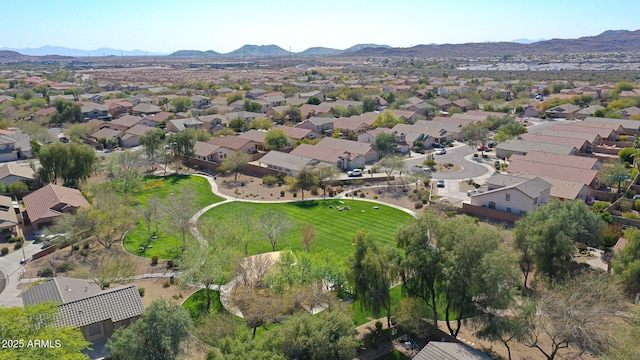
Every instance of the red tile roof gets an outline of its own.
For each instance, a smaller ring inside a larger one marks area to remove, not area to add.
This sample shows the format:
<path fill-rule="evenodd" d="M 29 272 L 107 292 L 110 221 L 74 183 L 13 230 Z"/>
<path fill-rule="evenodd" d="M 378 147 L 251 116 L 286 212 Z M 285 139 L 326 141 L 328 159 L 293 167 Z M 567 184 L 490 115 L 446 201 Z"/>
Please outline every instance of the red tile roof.
<path fill-rule="evenodd" d="M 90 205 L 79 190 L 52 184 L 50 184 L 37 190 L 24 197 L 23 201 L 30 220 L 33 222 L 38 220 L 56 217 L 68 210 Z"/>

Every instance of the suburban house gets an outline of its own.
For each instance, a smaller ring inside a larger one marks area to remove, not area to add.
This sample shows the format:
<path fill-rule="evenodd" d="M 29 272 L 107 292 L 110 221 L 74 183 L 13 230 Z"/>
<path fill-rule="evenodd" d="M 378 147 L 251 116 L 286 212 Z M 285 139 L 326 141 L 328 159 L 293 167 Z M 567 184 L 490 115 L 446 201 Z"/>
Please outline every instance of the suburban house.
<path fill-rule="evenodd" d="M 530 142 L 536 142 L 550 144 L 563 145 L 567 145 L 575 147 L 580 153 L 590 153 L 592 149 L 591 144 L 586 140 L 582 138 L 573 138 L 558 136 L 554 136 L 546 135 L 538 133 L 525 133 L 518 136 L 518 139 Z"/>
<path fill-rule="evenodd" d="M 519 161 L 531 161 L 537 163 L 558 165 L 570 168 L 577 168 L 593 170 L 600 170 L 602 164 L 598 158 L 557 154 L 535 151 L 531 151 L 524 155 L 520 155 L 516 154 L 511 156 L 509 160 L 509 164 Z"/>
<path fill-rule="evenodd" d="M 110 99 L 105 101 L 105 105 L 107 105 L 109 109 L 109 112 L 112 116 L 112 118 L 117 118 L 125 114 L 130 114 L 134 105 L 130 102 L 122 99 Z"/>
<path fill-rule="evenodd" d="M 526 160 L 517 160 L 510 163 L 507 169 L 511 174 L 526 174 L 534 176 L 538 176 L 572 182 L 583 184 L 595 189 L 600 188 L 600 181 L 597 176 L 598 172 L 597 170 L 578 168 L 546 163 L 542 163 Z"/>
<path fill-rule="evenodd" d="M 25 307 L 45 302 L 53 302 L 59 304 L 59 312 L 56 318 L 56 323 L 58 327 L 67 326 L 79 328 L 85 339 L 90 342 L 98 342 L 110 338 L 114 331 L 124 326 L 128 326 L 138 320 L 145 310 L 140 295 L 136 286 L 129 286 L 103 290 L 92 281 L 60 277 L 56 277 L 35 285 L 22 293 L 22 299 Z"/>
<path fill-rule="evenodd" d="M 460 99 L 452 102 L 452 107 L 454 107 L 462 111 L 463 112 L 477 108 L 477 106 L 467 99 Z"/>
<path fill-rule="evenodd" d="M 359 134 L 371 129 L 371 125 L 366 122 L 362 119 L 351 117 L 346 118 L 339 118 L 334 120 L 333 124 L 334 130 L 339 132 L 345 135 L 352 133 Z"/>
<path fill-rule="evenodd" d="M 306 167 L 327 166 L 331 166 L 334 164 L 324 163 L 319 160 L 299 155 L 275 151 L 270 151 L 263 157 L 256 161 L 257 165 L 263 167 L 276 171 L 283 175 L 295 177 L 299 172 L 301 170 Z"/>
<path fill-rule="evenodd" d="M 106 128 L 102 128 L 94 133 L 90 136 L 94 141 L 99 142 L 103 139 L 116 139 L 119 146 L 120 142 L 120 138 L 125 134 L 121 131 L 120 131 L 104 127 Z"/>
<path fill-rule="evenodd" d="M 327 163 L 339 169 L 348 170 L 365 166 L 365 160 L 364 156 L 335 148 L 321 148 L 316 145 L 305 144 L 301 144 L 291 151 L 290 154 L 300 156 L 307 158 L 311 158 L 318 161 Z"/>
<path fill-rule="evenodd" d="M 156 128 L 144 125 L 135 125 L 129 129 L 124 132 L 120 139 L 120 146 L 127 148 L 135 147 L 140 145 L 139 142 L 141 136 L 147 132 Z"/>
<path fill-rule="evenodd" d="M 492 358 L 466 344 L 454 342 L 444 342 L 430 341 L 412 360 L 492 360 Z"/>
<path fill-rule="evenodd" d="M 626 120 L 622 119 L 604 118 L 588 117 L 584 119 L 584 123 L 596 123 L 620 125 L 623 127 L 623 135 L 640 135 L 640 123 L 636 120 Z"/>
<path fill-rule="evenodd" d="M 313 140 L 322 137 L 321 134 L 310 129 L 303 128 L 299 128 L 287 126 L 276 126 L 272 129 L 278 129 L 284 131 L 286 135 L 290 138 L 292 142 L 305 139 L 309 140 Z"/>
<path fill-rule="evenodd" d="M 8 136 L 0 135 L 0 162 L 5 162 L 14 161 L 21 157 L 22 157 L 21 149 L 17 148 L 16 140 L 15 140 Z"/>
<path fill-rule="evenodd" d="M 132 108 L 132 114 L 135 115 L 149 115 L 158 113 L 162 111 L 162 109 L 158 106 L 148 103 L 139 103 Z"/>
<path fill-rule="evenodd" d="M 35 179 L 35 173 L 33 169 L 29 166 L 22 166 L 12 162 L 0 166 L 0 181 L 6 186 L 18 181 L 22 181 L 26 183 L 32 183 Z"/>
<path fill-rule="evenodd" d="M 511 155 L 518 154 L 524 155 L 530 151 L 535 151 L 552 153 L 570 155 L 576 154 L 577 150 L 574 146 L 566 145 L 560 145 L 514 139 L 503 142 L 496 145 L 496 157 L 501 158 L 506 158 Z"/>
<path fill-rule="evenodd" d="M 376 140 L 376 136 L 380 133 L 392 133 L 396 135 L 397 141 L 397 146 L 396 151 L 402 154 L 409 154 L 409 146 L 407 142 L 405 134 L 401 132 L 397 132 L 391 129 L 385 128 L 377 128 L 363 133 L 358 136 L 358 141 L 360 142 L 373 144 L 375 145 Z"/>
<path fill-rule="evenodd" d="M 89 206 L 88 202 L 79 190 L 53 184 L 49 184 L 27 195 L 23 199 L 25 210 L 25 223 L 30 222 L 34 231 L 36 231 L 44 226 L 50 225 L 56 218 L 66 213 L 74 213 L 79 207 Z"/>
<path fill-rule="evenodd" d="M 321 134 L 327 134 L 332 132 L 334 127 L 334 119 L 325 117 L 311 117 L 294 126 L 297 128 L 303 128 L 308 129 L 316 133 Z"/>
<path fill-rule="evenodd" d="M 640 108 L 639 108 L 635 106 L 634 106 L 622 109 L 621 110 L 617 112 L 621 115 L 623 119 L 628 119 L 632 118 L 637 119 L 640 117 Z"/>
<path fill-rule="evenodd" d="M 597 110 L 602 110 L 606 108 L 600 105 L 594 105 L 582 109 L 576 112 L 574 116 L 575 116 L 575 119 L 584 120 L 586 117 L 593 116 Z"/>
<path fill-rule="evenodd" d="M 426 128 L 414 125 L 404 124 L 397 124 L 391 129 L 396 132 L 404 134 L 405 140 L 409 146 L 411 148 L 415 147 L 421 141 L 423 148 L 427 148 L 431 146 L 436 142 L 436 138 L 431 137 L 428 133 L 429 133 Z M 438 131 L 438 135 L 440 134 Z"/>
<path fill-rule="evenodd" d="M 224 136 L 222 137 L 215 137 L 207 141 L 207 143 L 220 146 L 233 152 L 243 152 L 247 154 L 254 154 L 259 151 L 259 147 L 257 143 L 252 140 L 244 138 L 237 136 Z"/>
<path fill-rule="evenodd" d="M 229 120 L 232 120 L 238 118 L 244 119 L 243 120 L 248 123 L 258 118 L 262 118 L 266 117 L 263 114 L 244 111 L 240 111 L 238 112 L 230 112 L 225 114 Z"/>
<path fill-rule="evenodd" d="M 321 91 L 316 90 L 312 91 L 304 93 L 299 93 L 297 98 L 309 100 L 311 97 L 316 97 L 320 99 L 322 101 L 321 102 L 325 100 L 325 94 Z"/>
<path fill-rule="evenodd" d="M 129 115 L 125 115 L 108 123 L 111 126 L 121 126 L 118 128 L 113 128 L 117 130 L 124 131 L 138 125 L 142 125 L 150 127 L 156 127 L 156 122 L 146 117 L 135 116 Z"/>
<path fill-rule="evenodd" d="M 545 116 L 553 118 L 559 118 L 574 119 L 577 112 L 582 109 L 578 106 L 574 105 L 570 103 L 559 105 L 551 108 L 545 111 Z"/>
<path fill-rule="evenodd" d="M 499 179 L 487 180 L 487 190 L 476 193 L 470 197 L 470 203 L 474 206 L 484 207 L 510 213 L 522 215 L 526 213 L 534 210 L 540 205 L 549 201 L 551 194 L 551 189 L 552 185 L 540 177 L 535 177 L 530 179 L 526 179 L 515 177 L 510 177 L 509 181 L 502 179 L 502 187 Z M 492 175 L 492 177 L 507 177 L 507 175 Z"/>
<path fill-rule="evenodd" d="M 194 158 L 199 160 L 211 162 L 220 162 L 230 156 L 234 151 L 212 144 L 206 142 L 196 141 L 194 148 Z"/>
<path fill-rule="evenodd" d="M 74 95 L 68 94 L 70 95 L 57 94 L 59 95 L 53 95 L 49 97 L 49 101 L 50 105 L 53 105 L 54 104 L 56 100 L 60 99 L 61 100 L 74 102 L 76 100 L 75 99 Z"/>
<path fill-rule="evenodd" d="M 602 143 L 602 138 L 598 134 L 590 133 L 579 132 L 567 131 L 556 130 L 546 129 L 535 134 L 537 135 L 552 136 L 566 138 L 575 138 L 585 140 L 592 146 L 598 145 Z"/>
<path fill-rule="evenodd" d="M 555 131 L 564 131 L 576 133 L 586 133 L 599 135 L 601 139 L 609 140 L 613 140 L 617 139 L 618 134 L 613 129 L 609 128 L 604 128 L 584 126 L 580 126 L 580 124 L 556 124 L 552 126 L 550 130 Z"/>
<path fill-rule="evenodd" d="M 185 118 L 183 119 L 178 119 L 170 120 L 166 122 L 166 130 L 172 132 L 177 133 L 189 128 L 196 129 L 205 129 L 205 123 L 195 118 Z"/>
<path fill-rule="evenodd" d="M 109 107 L 107 105 L 99 104 L 92 104 L 90 105 L 84 105 L 81 107 L 82 117 L 85 122 L 92 119 L 98 119 L 107 121 L 113 118 L 109 111 Z"/>
<path fill-rule="evenodd" d="M 204 109 L 210 106 L 211 106 L 211 99 L 207 97 L 200 95 L 193 95 L 195 96 L 191 96 L 192 104 L 193 107 L 199 109 Z"/>
<path fill-rule="evenodd" d="M 16 211 L 17 203 L 15 206 L 11 197 L 5 196 L 0 196 L 0 238 L 10 238 L 16 235 L 18 230 L 19 220 Z"/>
<path fill-rule="evenodd" d="M 252 99 L 256 99 L 263 95 L 267 94 L 267 91 L 263 89 L 255 88 L 254 89 L 248 90 L 246 93 L 246 98 Z"/>
<path fill-rule="evenodd" d="M 447 111 L 451 106 L 452 105 L 450 101 L 444 98 L 437 98 L 433 100 L 438 110 L 443 111 Z"/>
<path fill-rule="evenodd" d="M 325 137 L 315 145 L 319 148 L 340 150 L 359 155 L 363 157 L 366 163 L 371 163 L 378 159 L 378 153 L 374 149 L 372 144 L 353 141 L 342 139 L 337 138 Z"/>

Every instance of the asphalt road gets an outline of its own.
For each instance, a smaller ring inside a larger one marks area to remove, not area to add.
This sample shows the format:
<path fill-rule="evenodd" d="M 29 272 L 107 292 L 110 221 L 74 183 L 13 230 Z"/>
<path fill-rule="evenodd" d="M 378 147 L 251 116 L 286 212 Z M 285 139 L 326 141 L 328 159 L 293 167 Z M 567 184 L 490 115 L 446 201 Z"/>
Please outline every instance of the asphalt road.
<path fill-rule="evenodd" d="M 479 177 L 487 174 L 490 170 L 477 162 L 466 160 L 465 157 L 469 155 L 477 152 L 477 150 L 468 146 L 467 144 L 460 144 L 452 148 L 447 148 L 447 153 L 443 155 L 434 155 L 434 158 L 437 163 L 452 163 L 462 167 L 461 171 L 447 173 L 432 172 L 430 177 L 440 179 L 467 179 Z M 427 158 L 427 154 L 413 157 L 404 160 L 408 169 L 418 166 L 422 167 L 423 161 Z"/>

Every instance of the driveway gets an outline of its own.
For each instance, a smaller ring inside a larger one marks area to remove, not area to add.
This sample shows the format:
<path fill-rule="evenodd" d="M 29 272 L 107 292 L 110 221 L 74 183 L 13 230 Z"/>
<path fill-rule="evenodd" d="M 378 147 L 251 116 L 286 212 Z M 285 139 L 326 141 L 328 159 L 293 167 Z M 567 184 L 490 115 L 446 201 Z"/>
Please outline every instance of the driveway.
<path fill-rule="evenodd" d="M 447 153 L 443 155 L 434 155 L 434 160 L 439 163 L 452 163 L 463 167 L 460 171 L 448 173 L 442 173 L 434 172 L 431 174 L 432 178 L 443 179 L 467 179 L 480 177 L 492 173 L 491 169 L 484 166 L 481 163 L 471 160 L 466 159 L 471 155 L 478 152 L 476 149 L 470 147 L 466 144 L 461 143 L 451 148 L 447 148 Z M 404 160 L 407 168 L 410 169 L 416 166 L 422 167 L 423 161 L 427 159 L 428 155 L 424 154 L 425 155 L 412 155 L 412 157 Z"/>
<path fill-rule="evenodd" d="M 19 296 L 21 291 L 17 289 L 19 282 L 19 277 L 23 271 L 23 267 L 20 263 L 23 257 L 23 251 L 19 250 L 0 258 L 0 278 L 4 278 L 6 282 L 4 289 L 0 293 L 0 307 L 22 307 L 23 305 L 21 298 Z M 26 240 L 24 247 L 24 255 L 28 258 L 41 250 L 41 244 L 33 244 L 33 241 Z"/>

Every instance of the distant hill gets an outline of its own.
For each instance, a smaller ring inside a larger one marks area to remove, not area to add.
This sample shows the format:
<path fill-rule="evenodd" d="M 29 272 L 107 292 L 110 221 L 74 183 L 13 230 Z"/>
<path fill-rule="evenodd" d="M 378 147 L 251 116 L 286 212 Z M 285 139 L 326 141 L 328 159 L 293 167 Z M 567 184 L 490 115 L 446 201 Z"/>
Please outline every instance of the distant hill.
<path fill-rule="evenodd" d="M 535 43 L 536 42 L 542 41 L 546 40 L 544 39 L 533 40 L 524 38 L 520 38 L 520 39 L 511 40 L 512 43 L 527 44 Z"/>
<path fill-rule="evenodd" d="M 296 55 L 301 56 L 329 56 L 338 55 L 344 52 L 341 50 L 331 48 L 321 47 L 312 47 L 298 53 L 296 53 Z"/>
<path fill-rule="evenodd" d="M 245 45 L 240 48 L 234 51 L 224 54 L 225 56 L 240 57 L 262 57 L 277 56 L 288 56 L 290 53 L 287 51 L 276 45 Z"/>
<path fill-rule="evenodd" d="M 32 56 L 39 56 L 56 55 L 78 57 L 85 57 L 89 56 L 93 57 L 110 56 L 148 56 L 165 55 L 164 53 L 148 52 L 138 49 L 129 51 L 125 50 L 108 48 L 101 48 L 93 50 L 88 50 L 69 48 L 57 46 L 51 46 L 47 45 L 42 47 L 17 49 L 11 48 L 0 48 L 0 50 L 7 50 L 19 52 L 20 54 Z"/>
<path fill-rule="evenodd" d="M 344 50 L 343 53 L 348 53 L 355 52 L 360 50 L 369 48 L 386 49 L 391 48 L 391 47 L 387 45 L 367 44 L 358 44 Z"/>
<path fill-rule="evenodd" d="M 398 56 L 405 57 L 456 57 L 518 55 L 537 55 L 571 53 L 601 53 L 624 52 L 640 52 L 640 30 L 632 31 L 616 30 L 614 31 L 606 31 L 600 35 L 583 37 L 576 39 L 554 39 L 525 44 L 511 42 L 477 43 L 430 45 L 419 45 L 409 48 L 367 48 L 354 52 L 351 56 L 384 57 Z"/>
<path fill-rule="evenodd" d="M 220 54 L 212 50 L 203 51 L 197 50 L 179 50 L 167 56 L 174 57 L 203 57 L 220 56 Z"/>

